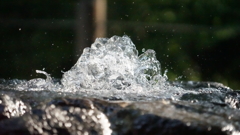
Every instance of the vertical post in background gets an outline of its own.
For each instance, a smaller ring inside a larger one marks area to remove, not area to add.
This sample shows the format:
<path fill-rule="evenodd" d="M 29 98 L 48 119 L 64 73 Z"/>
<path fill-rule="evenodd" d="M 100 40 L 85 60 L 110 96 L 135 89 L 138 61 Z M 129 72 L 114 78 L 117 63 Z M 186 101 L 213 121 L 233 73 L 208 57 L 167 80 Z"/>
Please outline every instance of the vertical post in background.
<path fill-rule="evenodd" d="M 106 29 L 107 13 L 107 0 L 95 0 L 95 12 L 94 10 L 95 14 L 94 13 L 95 24 L 94 39 L 100 37 L 106 37 Z"/>
<path fill-rule="evenodd" d="M 82 53 L 84 48 L 89 47 L 94 41 L 96 37 L 105 37 L 106 35 L 106 30 L 107 4 L 106 0 L 80 0 L 77 6 L 76 26 L 76 39 L 75 46 L 76 46 L 74 51 L 75 53 L 75 57 L 77 60 Z"/>
<path fill-rule="evenodd" d="M 76 15 L 77 13 L 76 24 L 76 41 L 75 46 L 76 46 L 74 51 L 75 53 L 75 58 L 78 59 L 80 55 L 81 55 L 84 48 L 90 46 L 92 42 L 94 30 L 93 23 L 93 6 L 94 0 L 80 0 L 78 4 L 77 2 L 77 8 Z"/>

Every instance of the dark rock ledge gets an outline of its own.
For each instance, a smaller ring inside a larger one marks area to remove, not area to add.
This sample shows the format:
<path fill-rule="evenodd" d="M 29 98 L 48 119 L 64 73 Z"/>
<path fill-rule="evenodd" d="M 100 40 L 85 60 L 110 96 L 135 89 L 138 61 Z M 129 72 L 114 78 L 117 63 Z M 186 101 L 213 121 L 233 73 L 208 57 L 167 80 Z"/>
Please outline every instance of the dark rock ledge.
<path fill-rule="evenodd" d="M 55 97 L 46 100 L 42 100 L 41 103 L 34 103 L 39 102 L 36 96 L 31 99 L 19 95 L 22 94 L 12 91 L 16 94 L 10 94 L 7 92 L 2 92 L 0 98 L 0 135 L 33 135 L 40 134 L 49 135 L 53 134 L 74 135 L 106 135 L 110 134 L 117 135 L 234 135 L 240 134 L 239 92 L 228 89 L 228 90 L 223 89 L 222 97 L 217 96 L 223 102 L 215 102 L 215 100 L 209 100 L 210 97 L 203 93 L 196 95 L 186 94 L 182 96 L 181 100 L 172 100 L 162 99 L 151 101 L 110 101 L 102 99 L 87 97 L 76 98 L 72 97 Z M 210 98 L 214 98 L 214 93 L 209 93 L 212 97 Z M 194 90 L 199 90 L 196 86 Z"/>

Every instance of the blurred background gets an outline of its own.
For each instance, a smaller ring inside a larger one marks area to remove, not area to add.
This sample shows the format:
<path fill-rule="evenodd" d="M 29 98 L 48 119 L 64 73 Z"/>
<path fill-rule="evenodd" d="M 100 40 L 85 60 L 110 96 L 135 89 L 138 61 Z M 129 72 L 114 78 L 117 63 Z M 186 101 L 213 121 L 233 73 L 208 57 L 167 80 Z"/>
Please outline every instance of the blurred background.
<path fill-rule="evenodd" d="M 110 37 L 114 35 L 128 35 L 141 53 L 142 48 L 149 49 L 154 49 L 161 64 L 162 72 L 167 69 L 169 80 L 180 80 L 211 81 L 220 82 L 234 89 L 240 89 L 240 45 L 240 1 L 224 0 L 213 0 L 209 1 L 195 0 L 181 0 L 177 1 L 171 0 L 150 0 L 152 1 L 141 0 L 53 0 L 55 1 L 39 0 L 34 1 L 24 0 L 15 1 L 1 0 L 0 5 L 0 78 L 9 79 L 30 79 L 43 76 L 35 73 L 35 69 L 44 70 L 56 78 L 61 78 L 62 72 L 69 70 L 76 62 L 80 55 L 83 48 L 92 44 L 96 37 Z"/>

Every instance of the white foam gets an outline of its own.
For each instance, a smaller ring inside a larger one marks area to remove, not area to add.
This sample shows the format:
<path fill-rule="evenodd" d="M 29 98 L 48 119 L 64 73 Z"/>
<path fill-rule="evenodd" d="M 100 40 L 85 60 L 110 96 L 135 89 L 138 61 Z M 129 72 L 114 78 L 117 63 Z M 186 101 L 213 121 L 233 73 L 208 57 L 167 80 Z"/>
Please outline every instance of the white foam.
<path fill-rule="evenodd" d="M 163 84 L 166 79 L 162 77 L 161 73 L 160 62 L 156 58 L 154 50 L 148 50 L 139 56 L 138 57 L 138 52 L 135 46 L 132 42 L 130 38 L 126 36 L 121 37 L 117 36 L 114 36 L 110 38 L 97 38 L 90 48 L 85 48 L 82 55 L 77 62 L 69 71 L 65 72 L 63 76 L 61 81 L 64 87 L 70 87 L 74 86 L 78 88 L 91 89 L 97 90 L 104 89 L 112 90 L 116 89 L 121 90 L 128 89 L 132 89 L 138 87 L 145 89 L 152 89 L 154 86 Z"/>

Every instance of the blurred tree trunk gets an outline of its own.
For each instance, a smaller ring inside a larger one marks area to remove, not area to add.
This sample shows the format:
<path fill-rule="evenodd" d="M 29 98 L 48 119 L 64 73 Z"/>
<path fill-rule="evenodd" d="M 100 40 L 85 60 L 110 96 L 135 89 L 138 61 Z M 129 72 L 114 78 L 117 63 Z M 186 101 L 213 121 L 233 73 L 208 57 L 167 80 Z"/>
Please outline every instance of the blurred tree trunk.
<path fill-rule="evenodd" d="M 106 28 L 107 12 L 107 0 L 95 0 L 95 17 L 94 15 L 95 19 L 95 26 L 94 39 L 95 41 L 95 38 L 100 37 L 105 37 L 106 35 Z"/>
<path fill-rule="evenodd" d="M 82 52 L 85 47 L 89 47 L 94 41 L 96 37 L 105 37 L 106 35 L 106 13 L 107 5 L 106 0 L 80 0 L 77 6 L 77 10 L 76 27 L 76 46 L 74 51 L 75 53 L 75 57 L 77 60 L 82 53 Z"/>

